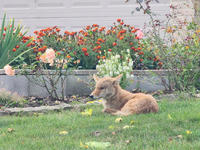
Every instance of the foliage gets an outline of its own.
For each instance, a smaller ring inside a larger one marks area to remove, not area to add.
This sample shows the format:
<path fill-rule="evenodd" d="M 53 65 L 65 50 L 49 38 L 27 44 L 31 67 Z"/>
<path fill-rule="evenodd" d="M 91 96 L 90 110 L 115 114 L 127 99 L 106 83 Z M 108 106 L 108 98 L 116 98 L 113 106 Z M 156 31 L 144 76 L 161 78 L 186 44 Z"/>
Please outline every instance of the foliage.
<path fill-rule="evenodd" d="M 152 25 L 152 29 L 145 33 L 145 38 L 141 42 L 143 46 L 144 51 L 149 50 L 156 55 L 159 55 L 152 59 L 155 61 L 162 60 L 157 65 L 162 67 L 160 67 L 168 70 L 168 81 L 167 81 L 161 77 L 162 82 L 167 90 L 181 90 L 179 91 L 190 90 L 195 84 L 195 78 L 197 77 L 200 67 L 199 59 L 200 53 L 199 46 L 199 31 L 197 27 L 197 23 L 195 21 L 191 22 L 182 21 L 177 17 L 176 10 L 176 6 L 170 6 L 172 14 L 166 14 L 167 20 L 163 21 L 154 19 L 155 13 L 152 12 L 149 5 L 150 1 L 145 1 L 144 4 L 146 7 L 141 4 L 143 3 L 137 2 L 142 10 L 149 15 L 151 20 L 150 24 Z"/>
<path fill-rule="evenodd" d="M 56 99 L 60 99 L 60 96 L 63 101 L 65 96 L 64 93 L 64 89 L 65 81 L 66 77 L 72 73 L 72 68 L 69 68 L 68 65 L 69 62 L 72 61 L 71 57 L 65 53 L 56 52 L 52 49 L 46 49 L 45 53 L 39 53 L 40 55 L 39 60 L 32 64 L 23 68 L 25 69 L 20 73 L 26 76 L 28 80 L 42 87 L 44 87 L 51 96 L 52 98 Z M 61 88 L 61 91 L 58 91 L 57 88 L 59 81 L 61 84 L 60 83 Z M 60 93 L 61 95 L 61 96 L 59 95 Z"/>
<path fill-rule="evenodd" d="M 134 66 L 132 67 L 139 69 L 146 69 L 144 68 L 152 69 L 156 68 L 157 62 L 154 63 L 150 58 L 146 64 L 146 58 L 155 57 L 153 53 L 145 52 L 141 49 L 140 41 L 143 35 L 141 30 L 129 25 L 125 24 L 123 20 L 117 18 L 117 22 L 112 25 L 114 26 L 107 30 L 104 26 L 100 27 L 96 24 L 89 26 L 78 32 L 73 32 L 65 31 L 63 36 L 60 33 L 60 29 L 56 26 L 50 28 L 42 29 L 39 31 L 35 31 L 36 38 L 33 42 L 29 43 L 28 47 L 32 47 L 34 50 L 26 54 L 13 63 L 13 66 L 17 64 L 22 67 L 25 64 L 29 65 L 34 62 L 38 60 L 41 53 L 43 53 L 46 49 L 51 47 L 58 52 L 62 54 L 65 53 L 74 58 L 68 65 L 69 67 L 73 67 L 77 66 L 78 69 L 95 69 L 99 59 L 105 59 L 105 53 L 104 51 L 108 52 L 112 52 L 120 54 L 122 50 L 126 49 L 130 49 L 131 58 L 135 60 Z M 32 37 L 24 37 L 24 40 L 21 41 L 22 44 L 26 39 Z M 135 54 L 138 54 L 137 60 Z M 80 63 L 76 64 L 78 60 Z"/>
<path fill-rule="evenodd" d="M 109 76 L 112 77 L 116 77 L 120 74 L 123 74 L 120 84 L 120 85 L 124 90 L 128 84 L 129 79 L 133 77 L 133 74 L 131 74 L 133 66 L 133 61 L 130 56 L 130 51 L 128 48 L 126 52 L 125 50 L 120 53 L 120 55 L 116 53 L 116 54 L 111 52 L 105 53 L 106 57 L 105 59 L 99 61 L 99 63 L 96 68 L 97 68 L 97 74 L 101 77 Z"/>
<path fill-rule="evenodd" d="M 24 27 L 20 25 L 20 22 L 17 27 L 16 29 L 14 23 L 15 23 L 14 19 L 10 19 L 10 20 L 6 26 L 5 24 L 6 18 L 6 14 L 5 12 L 4 17 L 2 23 L 2 25 L 0 31 L 0 69 L 2 69 L 5 65 L 9 64 L 22 55 L 30 50 L 23 51 L 27 44 L 33 40 L 31 39 L 30 39 L 25 42 L 19 46 L 17 45 L 24 36 L 27 32 L 27 31 L 22 34 L 21 32 L 23 28 Z"/>
<path fill-rule="evenodd" d="M 2 105 L 8 107 L 18 107 L 22 105 L 25 100 L 22 96 L 18 95 L 16 92 L 12 94 L 12 93 L 4 88 L 0 89 L 0 105 Z"/>

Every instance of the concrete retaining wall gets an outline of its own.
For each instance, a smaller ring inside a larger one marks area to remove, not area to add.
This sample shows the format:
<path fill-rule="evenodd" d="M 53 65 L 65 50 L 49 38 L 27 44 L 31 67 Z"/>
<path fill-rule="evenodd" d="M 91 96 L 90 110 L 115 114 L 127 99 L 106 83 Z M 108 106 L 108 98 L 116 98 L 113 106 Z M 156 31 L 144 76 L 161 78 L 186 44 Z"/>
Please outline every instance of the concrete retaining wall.
<path fill-rule="evenodd" d="M 12 92 L 16 92 L 20 95 L 25 96 L 38 96 L 45 97 L 49 95 L 45 88 L 39 86 L 30 82 L 24 75 L 20 75 L 10 76 L 6 75 L 3 69 L 0 69 L 0 88 L 5 88 L 8 90 Z M 71 75 L 66 78 L 65 85 L 65 95 L 68 96 L 73 95 L 77 95 L 81 96 L 90 94 L 92 89 L 88 88 L 86 83 L 78 82 L 78 81 L 77 77 L 81 79 L 82 80 L 88 81 L 92 78 L 92 74 L 96 74 L 96 70 L 77 70 L 73 71 L 73 75 Z M 141 71 L 137 70 L 138 71 L 134 71 L 134 77 L 133 79 L 134 83 L 131 83 L 129 87 L 126 88 L 126 90 L 130 91 L 138 88 L 145 91 L 155 91 L 160 89 L 164 89 L 164 87 L 159 77 L 154 75 L 150 72 L 146 70 L 145 71 Z M 163 70 L 159 71 L 151 71 L 155 74 L 159 74 L 162 76 L 167 76 L 167 71 Z M 59 81 L 57 87 L 57 89 L 60 96 L 61 94 L 61 90 L 60 86 L 61 84 Z M 17 73 L 21 70 L 16 70 Z M 30 78 L 33 75 L 29 75 Z M 74 77 L 75 74 L 76 77 Z"/>

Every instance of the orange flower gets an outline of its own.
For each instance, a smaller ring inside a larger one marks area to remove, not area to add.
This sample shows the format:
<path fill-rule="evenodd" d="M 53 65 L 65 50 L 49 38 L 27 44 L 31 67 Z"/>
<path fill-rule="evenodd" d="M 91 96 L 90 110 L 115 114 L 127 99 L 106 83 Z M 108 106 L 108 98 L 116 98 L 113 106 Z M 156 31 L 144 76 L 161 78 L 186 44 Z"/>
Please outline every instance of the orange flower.
<path fill-rule="evenodd" d="M 100 42 L 96 42 L 96 44 L 100 45 L 101 43 Z"/>
<path fill-rule="evenodd" d="M 82 48 L 83 53 L 84 52 L 87 52 L 87 48 Z"/>
<path fill-rule="evenodd" d="M 98 49 L 101 49 L 101 46 L 97 46 Z"/>
<path fill-rule="evenodd" d="M 118 38 L 121 40 L 125 38 L 123 37 Z"/>
<path fill-rule="evenodd" d="M 35 59 L 39 61 L 40 58 L 39 57 L 35 57 L 37 58 Z"/>
<path fill-rule="evenodd" d="M 56 31 L 58 32 L 62 31 L 58 28 L 56 28 Z"/>
<path fill-rule="evenodd" d="M 77 53 L 78 52 L 74 51 L 73 54 L 76 55 Z"/>
<path fill-rule="evenodd" d="M 170 26 L 167 30 L 167 33 L 172 33 L 173 31 L 171 27 Z"/>
<path fill-rule="evenodd" d="M 69 55 L 65 56 L 70 59 L 72 57 Z"/>
<path fill-rule="evenodd" d="M 94 27 L 95 27 L 99 26 L 96 24 L 91 25 Z"/>
<path fill-rule="evenodd" d="M 113 51 L 111 50 L 113 49 L 108 49 L 109 52 Z"/>
<path fill-rule="evenodd" d="M 130 45 L 133 45 L 133 43 L 130 43 Z"/>
<path fill-rule="evenodd" d="M 107 57 L 103 56 L 102 55 L 102 59 L 105 59 Z"/>
<path fill-rule="evenodd" d="M 16 48 L 12 48 L 14 49 L 11 51 L 15 52 L 16 50 Z"/>
<path fill-rule="evenodd" d="M 117 19 L 117 22 L 121 22 L 121 19 Z"/>
<path fill-rule="evenodd" d="M 141 63 L 143 60 L 144 59 L 140 59 Z"/>
<path fill-rule="evenodd" d="M 54 26 L 54 27 L 51 28 L 53 29 L 58 28 L 56 27 L 58 26 Z"/>
<path fill-rule="evenodd" d="M 141 50 L 141 47 L 138 47 L 137 50 Z"/>
<path fill-rule="evenodd" d="M 113 46 L 116 46 L 117 45 L 116 41 L 114 44 L 113 42 Z"/>
<path fill-rule="evenodd" d="M 100 56 L 98 54 L 97 59 L 100 59 Z"/>
<path fill-rule="evenodd" d="M 162 66 L 164 64 L 161 62 L 157 65 Z"/>
<path fill-rule="evenodd" d="M 86 30 L 89 30 L 90 28 L 90 26 L 88 26 L 87 25 Z"/>
<path fill-rule="evenodd" d="M 42 49 L 45 50 L 46 50 L 47 46 L 43 46 Z"/>
<path fill-rule="evenodd" d="M 15 48 L 19 48 L 21 46 L 17 45 L 16 44 Z"/>
<path fill-rule="evenodd" d="M 57 55 L 60 55 L 62 53 L 58 52 Z"/>

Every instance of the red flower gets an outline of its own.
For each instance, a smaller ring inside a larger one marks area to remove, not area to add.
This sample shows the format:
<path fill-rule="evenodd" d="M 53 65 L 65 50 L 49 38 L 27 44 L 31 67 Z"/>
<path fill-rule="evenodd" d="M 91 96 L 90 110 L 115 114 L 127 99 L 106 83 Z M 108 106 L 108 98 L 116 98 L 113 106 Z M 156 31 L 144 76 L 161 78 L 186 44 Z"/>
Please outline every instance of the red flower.
<path fill-rule="evenodd" d="M 161 62 L 157 65 L 162 66 L 164 64 Z"/>
<path fill-rule="evenodd" d="M 137 50 L 141 50 L 141 47 L 138 47 Z"/>
<path fill-rule="evenodd" d="M 111 50 L 113 49 L 108 49 L 109 52 L 113 51 Z"/>
<path fill-rule="evenodd" d="M 97 59 L 100 59 L 100 56 L 98 54 Z"/>
<path fill-rule="evenodd" d="M 43 46 L 42 49 L 45 50 L 46 50 L 47 46 Z"/>
<path fill-rule="evenodd" d="M 16 48 L 12 48 L 14 49 L 11 51 L 15 52 L 16 50 Z"/>
<path fill-rule="evenodd" d="M 113 42 L 113 46 L 116 46 L 117 45 L 116 41 L 114 44 Z"/>
<path fill-rule="evenodd" d="M 56 54 L 60 55 L 62 53 L 59 52 Z"/>
<path fill-rule="evenodd" d="M 140 52 L 137 54 L 142 55 L 144 54 L 144 52 Z"/>
<path fill-rule="evenodd" d="M 38 32 L 39 31 L 34 31 L 34 35 L 35 33 L 37 36 Z"/>
<path fill-rule="evenodd" d="M 74 51 L 73 54 L 76 55 L 77 53 L 78 52 Z"/>
<path fill-rule="evenodd" d="M 125 22 L 121 22 L 120 25 L 123 25 L 124 23 Z"/>
<path fill-rule="evenodd" d="M 84 52 L 87 52 L 87 48 L 82 48 L 83 53 Z"/>
<path fill-rule="evenodd" d="M 21 46 L 17 45 L 16 44 L 15 48 L 19 48 Z"/>
<path fill-rule="evenodd" d="M 85 56 L 89 56 L 90 55 L 86 52 L 85 54 L 84 52 Z"/>
<path fill-rule="evenodd" d="M 91 25 L 94 27 L 95 27 L 99 26 L 96 24 Z"/>
<path fill-rule="evenodd" d="M 40 58 L 39 57 L 35 57 L 37 58 L 35 59 L 39 61 Z"/>
<path fill-rule="evenodd" d="M 38 51 L 41 52 L 43 51 L 43 48 L 39 48 Z"/>
<path fill-rule="evenodd" d="M 133 43 L 130 43 L 130 45 L 133 45 Z"/>
<path fill-rule="evenodd" d="M 97 46 L 97 49 L 101 49 L 101 46 Z"/>
<path fill-rule="evenodd" d="M 121 19 L 117 19 L 117 22 L 121 22 Z"/>
<path fill-rule="evenodd" d="M 140 59 L 141 63 L 143 60 L 144 59 Z"/>

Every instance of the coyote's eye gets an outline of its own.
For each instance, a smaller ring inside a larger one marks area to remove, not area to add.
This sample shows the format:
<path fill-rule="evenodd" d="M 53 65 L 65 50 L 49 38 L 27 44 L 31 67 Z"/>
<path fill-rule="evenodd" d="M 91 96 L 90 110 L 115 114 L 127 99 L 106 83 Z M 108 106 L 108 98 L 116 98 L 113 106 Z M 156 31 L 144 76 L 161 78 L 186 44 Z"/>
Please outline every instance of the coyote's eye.
<path fill-rule="evenodd" d="M 100 87 L 101 90 L 105 88 L 104 87 Z"/>

